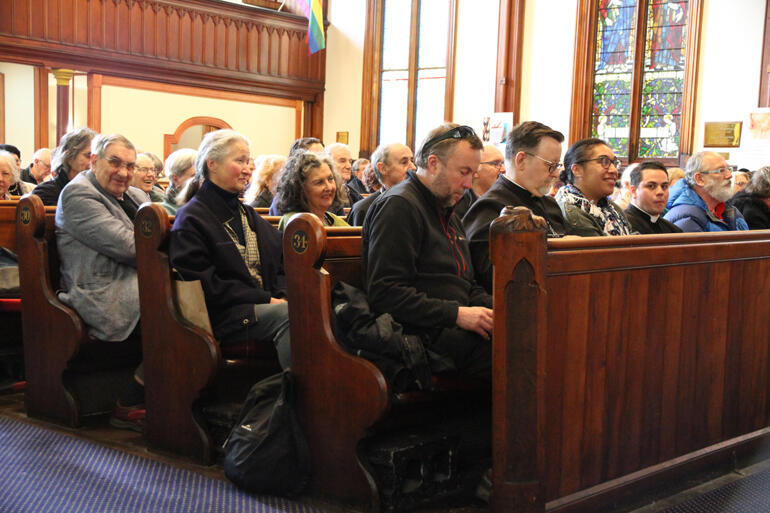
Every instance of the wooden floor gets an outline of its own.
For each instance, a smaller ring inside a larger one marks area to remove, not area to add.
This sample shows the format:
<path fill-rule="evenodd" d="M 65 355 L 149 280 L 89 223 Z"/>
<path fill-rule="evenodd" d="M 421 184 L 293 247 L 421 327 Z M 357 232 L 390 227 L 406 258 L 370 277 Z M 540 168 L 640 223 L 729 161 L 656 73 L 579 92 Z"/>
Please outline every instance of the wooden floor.
<path fill-rule="evenodd" d="M 188 462 L 172 455 L 149 451 L 143 437 L 138 433 L 127 430 L 121 430 L 110 427 L 104 419 L 95 419 L 78 429 L 71 429 L 34 419 L 29 419 L 24 411 L 23 394 L 0 395 L 0 415 L 35 424 L 72 436 L 88 440 L 193 471 L 215 479 L 226 480 L 221 465 L 203 466 Z M 695 476 L 685 482 L 673 483 L 666 489 L 635 498 L 606 512 L 609 513 L 658 513 L 695 496 L 770 467 L 770 459 L 752 465 L 730 469 L 718 469 L 712 472 Z M 414 513 L 484 513 L 488 510 L 480 504 L 459 507 L 437 506 L 418 510 Z M 322 508 L 329 513 L 342 513 L 347 510 L 325 503 L 320 503 L 310 498 L 304 498 L 300 501 Z"/>

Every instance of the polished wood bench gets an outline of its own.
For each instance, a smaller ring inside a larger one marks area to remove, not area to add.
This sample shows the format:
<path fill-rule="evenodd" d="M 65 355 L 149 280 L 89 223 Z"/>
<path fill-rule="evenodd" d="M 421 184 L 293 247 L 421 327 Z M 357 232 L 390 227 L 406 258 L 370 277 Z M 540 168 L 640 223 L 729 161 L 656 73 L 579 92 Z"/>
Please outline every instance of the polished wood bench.
<path fill-rule="evenodd" d="M 283 250 L 287 279 L 292 355 L 292 369 L 296 378 L 296 402 L 298 417 L 311 449 L 312 475 L 309 489 L 314 495 L 327 497 L 355 508 L 376 511 L 380 509 L 380 484 L 362 452 L 363 441 L 372 435 L 396 427 L 418 426 L 442 413 L 474 405 L 488 405 L 490 394 L 488 386 L 453 374 L 434 378 L 435 391 L 429 392 L 416 391 L 394 394 L 381 371 L 369 361 L 349 353 L 337 342 L 332 329 L 331 289 L 340 280 L 361 288 L 361 227 L 326 227 L 312 214 L 300 213 L 293 216 L 284 231 Z"/>
<path fill-rule="evenodd" d="M 495 220 L 491 235 L 491 253 L 494 265 L 495 328 L 493 366 L 493 512 L 598 512 L 629 494 L 648 491 L 716 464 L 730 464 L 733 458 L 761 454 L 770 441 L 770 231 L 658 235 L 547 240 L 542 232 L 506 233 Z"/>
<path fill-rule="evenodd" d="M 60 271 L 54 226 L 54 212 L 45 208 L 37 195 L 27 195 L 20 200 L 17 210 L 17 245 L 19 258 L 25 373 L 27 383 L 25 401 L 28 415 L 51 420 L 70 426 L 79 426 L 83 415 L 110 413 L 114 404 L 111 385 L 117 383 L 113 372 L 120 368 L 123 381 L 129 379 L 141 357 L 138 344 L 105 342 L 95 340 L 87 334 L 86 327 L 77 312 L 59 300 L 56 293 L 59 286 Z"/>
<path fill-rule="evenodd" d="M 146 202 L 138 211 L 135 221 L 135 233 L 140 300 L 145 382 L 145 401 L 147 413 L 145 421 L 145 436 L 151 446 L 183 455 L 205 464 L 214 462 L 216 453 L 211 434 L 201 417 L 199 401 L 203 395 L 217 387 L 224 390 L 230 386 L 222 381 L 235 374 L 244 374 L 247 386 L 235 400 L 242 402 L 250 385 L 281 370 L 273 346 L 249 346 L 248 356 L 238 347 L 223 349 L 213 335 L 185 320 L 179 312 L 168 254 L 168 239 L 172 222 L 161 205 Z"/>

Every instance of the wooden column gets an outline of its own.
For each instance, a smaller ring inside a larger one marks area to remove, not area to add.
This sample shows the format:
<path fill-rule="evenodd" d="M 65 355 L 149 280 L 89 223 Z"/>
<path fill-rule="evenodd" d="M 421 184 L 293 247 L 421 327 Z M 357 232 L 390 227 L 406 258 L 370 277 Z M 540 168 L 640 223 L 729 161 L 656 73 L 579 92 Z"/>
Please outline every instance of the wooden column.
<path fill-rule="evenodd" d="M 56 136 L 57 142 L 66 133 L 69 120 L 69 100 L 70 82 L 75 73 L 71 70 L 63 69 L 54 69 L 52 71 L 57 82 L 57 117 Z"/>
<path fill-rule="evenodd" d="M 103 77 L 101 74 L 93 73 L 89 73 L 87 77 L 87 121 L 88 127 L 97 132 L 101 132 L 101 96 Z"/>
<path fill-rule="evenodd" d="M 49 147 L 49 107 L 48 84 L 48 72 L 46 68 L 41 66 L 34 66 L 34 81 L 33 85 L 34 95 L 34 125 L 35 149 Z M 58 140 L 51 145 L 56 146 Z"/>

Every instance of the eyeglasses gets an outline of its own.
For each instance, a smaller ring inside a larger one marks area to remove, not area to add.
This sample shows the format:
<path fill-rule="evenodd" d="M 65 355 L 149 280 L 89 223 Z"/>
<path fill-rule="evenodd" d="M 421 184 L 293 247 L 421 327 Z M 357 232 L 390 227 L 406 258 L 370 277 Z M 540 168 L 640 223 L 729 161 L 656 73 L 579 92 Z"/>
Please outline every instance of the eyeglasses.
<path fill-rule="evenodd" d="M 718 173 L 724 175 L 735 173 L 737 170 L 737 166 L 733 165 L 732 166 L 728 166 L 712 170 L 704 171 L 699 171 L 700 174 L 716 174 Z"/>
<path fill-rule="evenodd" d="M 504 166 L 504 161 L 499 160 L 496 160 L 492 161 L 488 161 L 482 162 L 479 164 L 485 165 L 489 165 L 494 167 L 499 170 L 500 169 Z"/>
<path fill-rule="evenodd" d="M 560 171 L 564 168 L 563 163 L 559 162 L 553 162 L 543 158 L 536 154 L 524 151 L 524 153 L 528 155 L 536 158 L 544 162 L 548 165 L 548 173 L 552 173 L 555 171 Z"/>
<path fill-rule="evenodd" d="M 474 130 L 470 127 L 465 125 L 460 125 L 445 132 L 429 140 L 423 144 L 420 152 L 425 156 L 427 149 L 442 141 L 450 139 L 457 139 L 459 140 L 477 137 Z"/>
<path fill-rule="evenodd" d="M 136 166 L 135 162 L 126 162 L 118 157 L 114 156 L 107 159 L 107 161 L 111 168 L 116 171 L 123 167 L 125 167 L 127 171 L 132 172 L 135 170 Z"/>
<path fill-rule="evenodd" d="M 137 166 L 136 168 L 135 166 L 135 172 L 142 173 L 147 174 L 145 173 L 153 172 L 153 174 L 155 170 L 154 167 L 141 167 Z"/>
<path fill-rule="evenodd" d="M 603 168 L 608 169 L 612 165 L 617 169 L 620 167 L 621 163 L 620 159 L 617 158 L 613 159 L 605 155 L 603 155 L 598 157 L 590 159 L 586 159 L 575 162 L 578 163 L 582 163 L 592 161 L 598 161 Z"/>

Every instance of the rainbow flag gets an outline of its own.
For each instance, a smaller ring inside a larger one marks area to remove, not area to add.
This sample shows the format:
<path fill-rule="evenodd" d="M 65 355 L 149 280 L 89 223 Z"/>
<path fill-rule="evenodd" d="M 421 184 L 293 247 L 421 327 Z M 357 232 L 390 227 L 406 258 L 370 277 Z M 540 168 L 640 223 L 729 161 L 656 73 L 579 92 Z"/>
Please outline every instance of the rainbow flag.
<path fill-rule="evenodd" d="M 306 36 L 306 42 L 308 45 L 309 55 L 325 48 L 325 38 L 323 26 L 323 21 L 322 0 L 304 0 L 300 3 L 305 15 L 308 19 L 308 32 Z"/>

